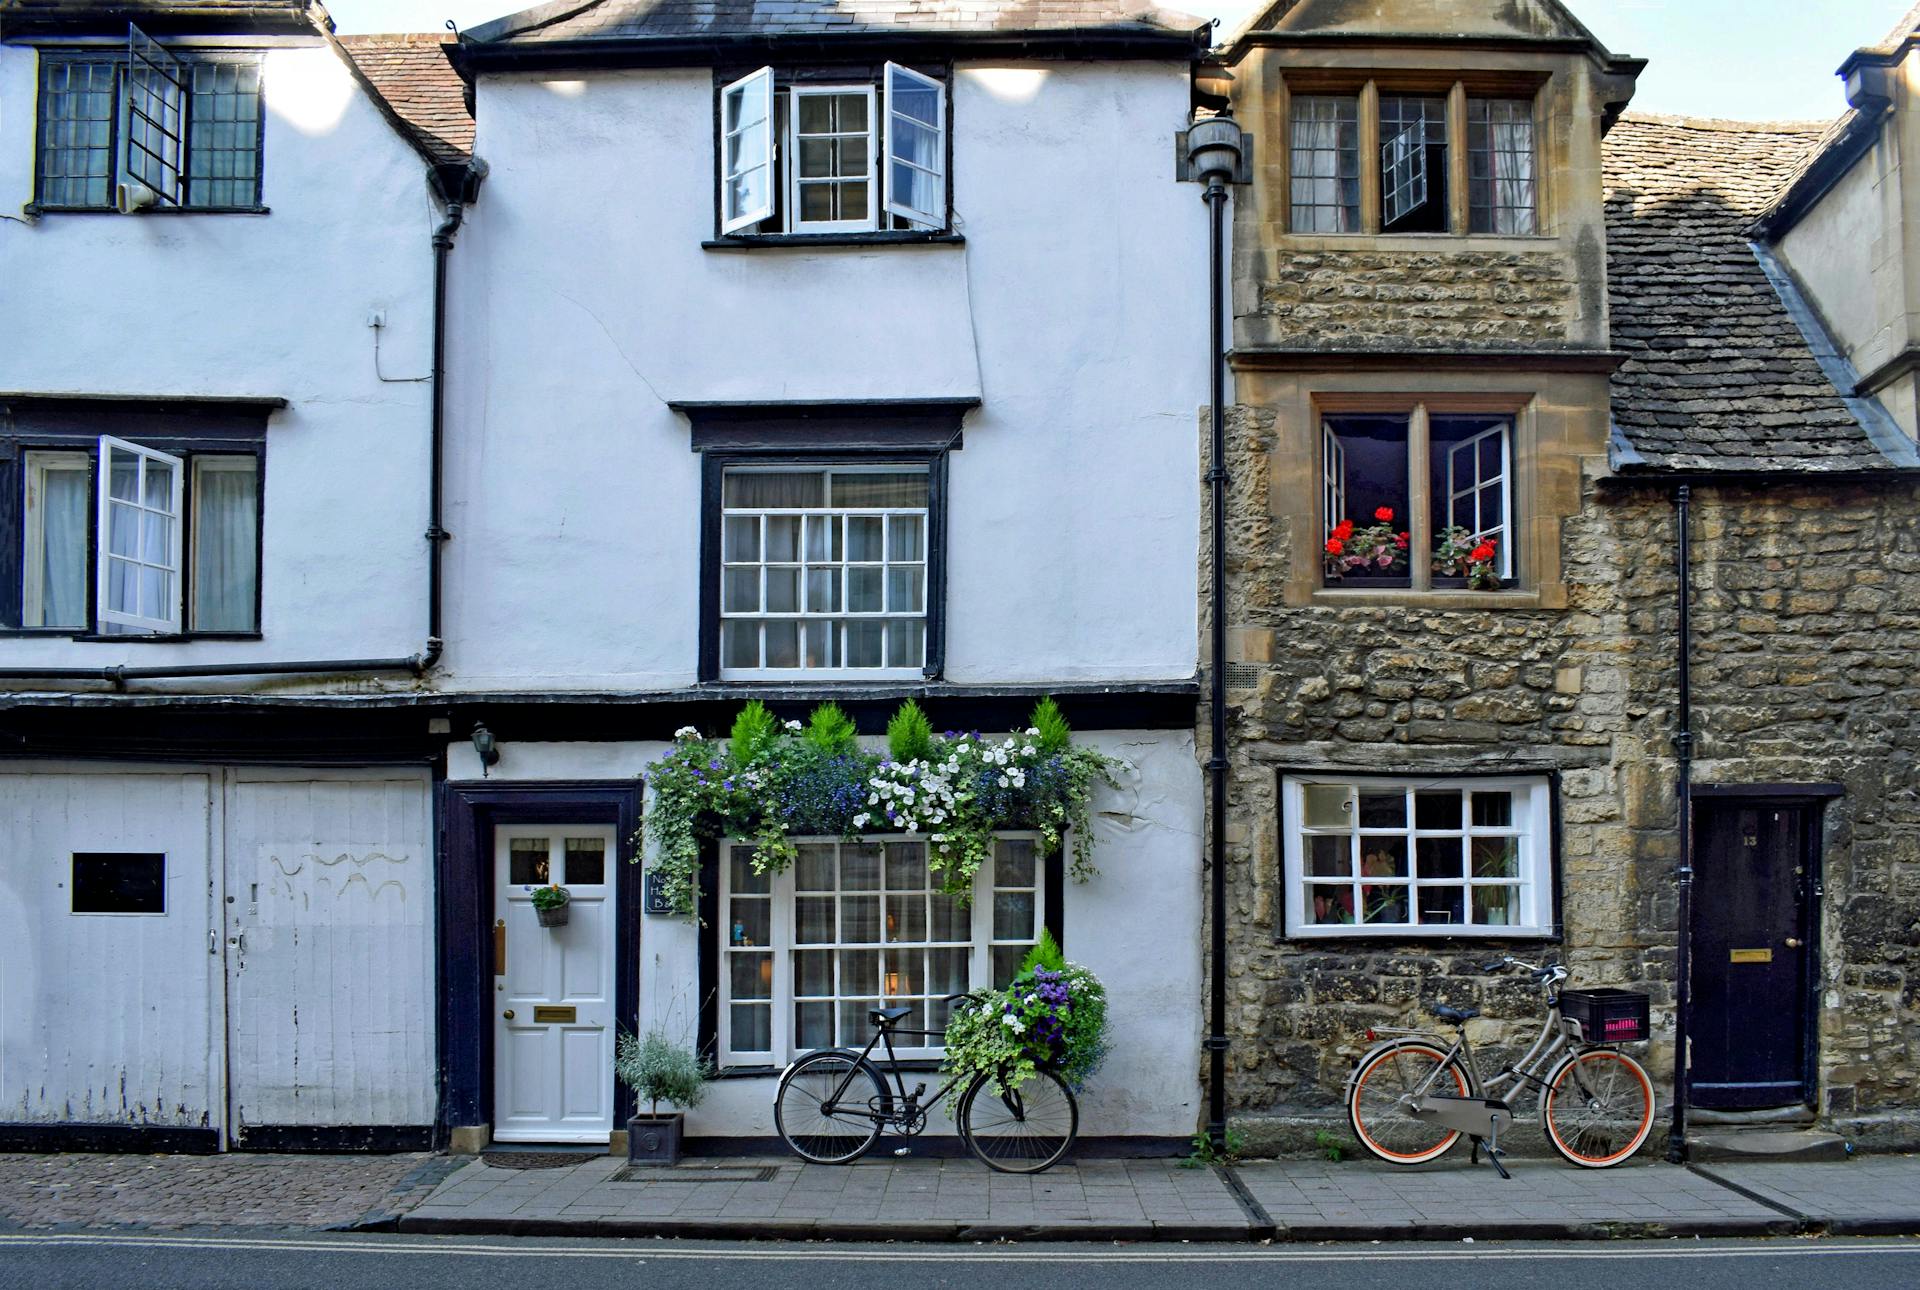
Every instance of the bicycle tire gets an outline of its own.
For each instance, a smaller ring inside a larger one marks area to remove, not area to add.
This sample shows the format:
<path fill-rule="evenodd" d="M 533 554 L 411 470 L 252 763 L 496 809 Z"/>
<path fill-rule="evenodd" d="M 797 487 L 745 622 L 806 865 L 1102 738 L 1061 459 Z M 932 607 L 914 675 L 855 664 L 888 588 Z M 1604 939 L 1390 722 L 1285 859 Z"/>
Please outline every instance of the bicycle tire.
<path fill-rule="evenodd" d="M 822 1164 L 849 1164 L 866 1154 L 880 1137 L 892 1105 L 884 1080 L 872 1064 L 856 1053 L 826 1049 L 799 1059 L 784 1072 L 777 1090 L 774 1111 L 776 1129 L 787 1148 L 807 1162 Z M 822 1110 L 827 1100 L 852 1071 L 844 1093 L 830 1113 Z"/>
<path fill-rule="evenodd" d="M 1405 1038 L 1383 1044 L 1363 1055 L 1348 1080 L 1347 1108 L 1350 1126 L 1361 1146 L 1375 1157 L 1392 1165 L 1413 1166 L 1436 1159 L 1452 1148 L 1463 1135 L 1405 1113 L 1400 1104 L 1448 1057 L 1445 1049 L 1431 1041 Z M 1470 1092 L 1468 1077 L 1457 1061 L 1448 1064 L 1452 1087 L 1444 1074 L 1434 1089 L 1465 1098 Z"/>
<path fill-rule="evenodd" d="M 1043 1068 L 1017 1088 L 1003 1090 L 998 1079 L 981 1071 L 962 1094 L 955 1119 L 964 1143 L 976 1158 L 997 1172 L 1032 1174 L 1047 1170 L 1065 1156 L 1077 1138 L 1078 1116 L 1077 1102 L 1064 1080 L 1056 1072 Z"/>
<path fill-rule="evenodd" d="M 1594 1048 L 1566 1056 L 1548 1076 L 1539 1099 L 1540 1122 L 1550 1142 L 1566 1160 L 1583 1168 L 1607 1168 L 1631 1158 L 1645 1142 L 1653 1127 L 1656 1100 L 1651 1079 L 1643 1067 L 1626 1053 L 1604 1048 Z"/>

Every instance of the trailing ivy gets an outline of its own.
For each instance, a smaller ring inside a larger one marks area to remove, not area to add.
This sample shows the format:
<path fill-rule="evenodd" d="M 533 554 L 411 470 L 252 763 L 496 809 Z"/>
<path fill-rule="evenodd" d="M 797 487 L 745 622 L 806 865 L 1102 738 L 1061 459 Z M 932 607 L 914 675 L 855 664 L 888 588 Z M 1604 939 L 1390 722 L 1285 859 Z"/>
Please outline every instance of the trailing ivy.
<path fill-rule="evenodd" d="M 1113 784 L 1122 762 L 1073 743 L 1070 728 L 1051 697 L 1037 705 L 1029 729 L 998 740 L 955 731 L 936 736 L 917 704 L 905 703 L 889 724 L 887 754 L 862 750 L 851 719 L 833 703 L 815 709 L 807 723 L 778 721 L 759 701 L 749 702 L 737 716 L 725 747 L 688 726 L 675 733 L 675 748 L 648 771 L 654 797 L 643 828 L 652 828 L 661 893 L 676 912 L 691 917 L 697 908 L 701 843 L 725 837 L 743 839 L 753 847 L 756 872 L 783 872 L 798 856 L 795 837 L 889 835 L 926 838 L 930 865 L 945 891 L 968 899 L 977 870 L 991 855 L 995 833 L 1028 830 L 1039 833 L 1044 849 L 1056 852 L 1071 842 L 1071 871 L 1079 882 L 1093 876 L 1091 802 L 1097 784 Z"/>

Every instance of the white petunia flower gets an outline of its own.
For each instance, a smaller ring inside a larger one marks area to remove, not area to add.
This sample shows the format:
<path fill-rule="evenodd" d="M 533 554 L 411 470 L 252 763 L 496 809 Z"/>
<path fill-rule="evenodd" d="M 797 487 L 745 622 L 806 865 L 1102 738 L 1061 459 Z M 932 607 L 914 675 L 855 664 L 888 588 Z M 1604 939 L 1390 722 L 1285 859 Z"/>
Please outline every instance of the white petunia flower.
<path fill-rule="evenodd" d="M 799 732 L 803 728 L 801 722 L 797 720 L 789 720 L 785 722 L 785 727 L 788 731 L 795 732 Z"/>
<path fill-rule="evenodd" d="M 699 738 L 698 729 L 690 725 L 681 727 L 674 732 L 673 738 L 677 741 L 695 740 Z"/>

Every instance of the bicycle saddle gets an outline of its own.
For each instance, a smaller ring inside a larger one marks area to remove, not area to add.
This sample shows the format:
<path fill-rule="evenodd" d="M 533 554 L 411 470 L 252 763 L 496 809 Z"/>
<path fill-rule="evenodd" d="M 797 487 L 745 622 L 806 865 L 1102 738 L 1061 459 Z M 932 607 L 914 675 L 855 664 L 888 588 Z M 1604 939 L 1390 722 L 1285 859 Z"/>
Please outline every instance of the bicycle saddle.
<path fill-rule="evenodd" d="M 881 1009 L 873 1009 L 869 1011 L 870 1020 L 877 1025 L 897 1021 L 911 1014 L 913 1010 L 911 1007 L 892 1007 Z"/>
<path fill-rule="evenodd" d="M 1427 1009 L 1435 1016 L 1447 1021 L 1462 1022 L 1478 1017 L 1481 1012 L 1476 1008 L 1458 1008 L 1444 1004 L 1430 1004 Z"/>

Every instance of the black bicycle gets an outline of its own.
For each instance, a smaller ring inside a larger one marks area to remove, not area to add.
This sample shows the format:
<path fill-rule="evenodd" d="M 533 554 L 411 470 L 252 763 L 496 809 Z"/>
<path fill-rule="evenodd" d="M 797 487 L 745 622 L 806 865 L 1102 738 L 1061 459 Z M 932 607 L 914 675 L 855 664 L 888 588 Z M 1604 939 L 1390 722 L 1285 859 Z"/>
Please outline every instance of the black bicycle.
<path fill-rule="evenodd" d="M 849 1164 L 866 1154 L 887 1129 L 909 1137 L 924 1131 L 930 1109 L 964 1081 L 954 1116 L 961 1138 L 971 1153 L 990 1168 L 1003 1172 L 1030 1174 L 1046 1170 L 1065 1156 L 1077 1136 L 1078 1108 L 1072 1092 L 1057 1072 L 1044 1066 L 1016 1087 L 1005 1071 L 956 1074 L 929 1097 L 923 1081 L 909 1091 L 894 1052 L 893 1036 L 943 1037 L 944 1032 L 900 1028 L 898 1023 L 914 1011 L 905 1006 L 869 1010 L 875 1033 L 863 1050 L 822 1049 L 797 1059 L 782 1076 L 776 1096 L 775 1123 L 782 1140 L 799 1157 L 818 1164 Z M 872 1056 L 876 1044 L 886 1049 L 885 1073 L 893 1076 L 891 1089 Z M 948 995 L 944 1002 L 974 1000 L 973 994 Z"/>

